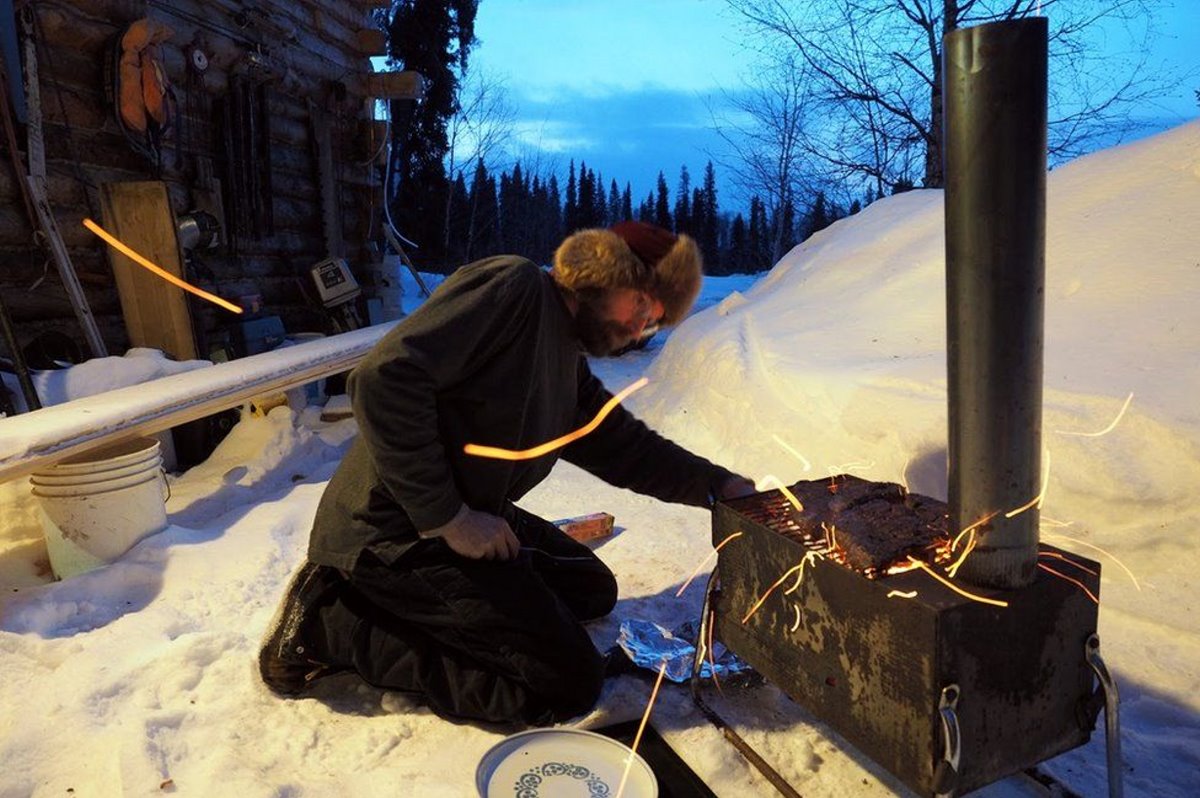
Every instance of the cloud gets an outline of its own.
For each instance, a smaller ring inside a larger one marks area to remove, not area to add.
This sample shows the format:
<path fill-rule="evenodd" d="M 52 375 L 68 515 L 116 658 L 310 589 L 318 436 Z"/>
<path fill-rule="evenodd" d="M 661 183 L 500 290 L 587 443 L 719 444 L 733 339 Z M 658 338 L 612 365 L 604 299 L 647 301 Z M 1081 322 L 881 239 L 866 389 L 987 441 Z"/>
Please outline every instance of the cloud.
<path fill-rule="evenodd" d="M 630 181 L 636 203 L 654 188 L 658 172 L 663 171 L 674 194 L 681 165 L 686 164 L 695 182 L 701 178 L 705 163 L 724 148 L 720 137 L 712 130 L 707 97 L 696 92 L 647 85 L 636 90 L 591 89 L 587 91 L 547 90 L 510 94 L 517 111 L 514 157 L 531 150 L 577 161 L 585 161 L 590 169 L 603 175 L 606 183 L 614 177 L 622 188 Z M 565 172 L 565 161 L 559 170 Z"/>

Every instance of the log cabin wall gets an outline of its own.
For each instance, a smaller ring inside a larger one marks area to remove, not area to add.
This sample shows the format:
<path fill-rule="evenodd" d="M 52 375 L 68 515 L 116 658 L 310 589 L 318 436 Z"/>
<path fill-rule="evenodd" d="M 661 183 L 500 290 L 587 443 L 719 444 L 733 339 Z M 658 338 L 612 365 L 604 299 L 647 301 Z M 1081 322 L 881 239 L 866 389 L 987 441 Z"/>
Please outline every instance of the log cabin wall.
<path fill-rule="evenodd" d="M 338 225 L 344 254 L 363 283 L 365 265 L 376 258 L 364 244 L 376 232 L 382 192 L 381 129 L 370 123 L 365 74 L 370 72 L 369 54 L 382 54 L 382 37 L 371 17 L 371 9 L 387 3 L 344 0 L 40 0 L 16 5 L 34 7 L 50 203 L 76 271 L 111 355 L 123 353 L 129 343 L 111 267 L 103 244 L 80 224 L 86 215 L 100 220 L 99 187 L 109 181 L 164 180 L 176 215 L 198 208 L 212 211 L 220 221 L 224 243 L 216 250 L 199 252 L 187 276 L 200 287 L 236 301 L 246 295 L 261 294 L 264 313 L 281 316 L 288 332 L 327 331 L 324 315 L 306 299 L 299 285 L 309 268 L 327 255 L 313 119 L 328 118 Z M 175 33 L 162 47 L 163 62 L 178 99 L 178 119 L 157 163 L 135 152 L 121 132 L 105 94 L 106 50 L 127 24 L 144 16 L 167 24 Z M 44 330 L 59 330 L 77 340 L 86 357 L 83 336 L 52 261 L 35 242 L 7 153 L 0 163 L 0 289 L 16 322 L 22 347 Z M 230 236 L 237 224 L 227 172 L 228 139 L 223 121 L 234 75 L 262 83 L 269 126 L 269 221 L 257 235 Z M 231 314 L 193 301 L 194 325 L 201 334 L 201 357 L 205 357 Z M 194 67 L 193 51 L 203 53 L 204 70 Z"/>

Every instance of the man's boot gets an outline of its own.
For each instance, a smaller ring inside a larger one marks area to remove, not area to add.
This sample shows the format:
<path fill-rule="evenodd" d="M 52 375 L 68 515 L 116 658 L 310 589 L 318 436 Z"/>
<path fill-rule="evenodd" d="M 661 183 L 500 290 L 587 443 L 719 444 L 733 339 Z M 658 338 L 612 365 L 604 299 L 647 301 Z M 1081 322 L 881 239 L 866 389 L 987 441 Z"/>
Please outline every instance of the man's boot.
<path fill-rule="evenodd" d="M 336 600 L 344 579 L 337 569 L 306 562 L 291 579 L 280 605 L 268 628 L 259 656 L 260 675 L 270 691 L 282 696 L 297 696 L 314 680 L 340 670 L 324 660 L 319 610 Z"/>

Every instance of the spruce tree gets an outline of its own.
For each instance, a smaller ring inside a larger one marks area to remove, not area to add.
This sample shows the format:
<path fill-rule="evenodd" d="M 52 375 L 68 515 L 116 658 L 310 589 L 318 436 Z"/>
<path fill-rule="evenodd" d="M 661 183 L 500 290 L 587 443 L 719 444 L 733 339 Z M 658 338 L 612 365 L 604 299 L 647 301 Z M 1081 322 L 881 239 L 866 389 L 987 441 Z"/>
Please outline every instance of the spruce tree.
<path fill-rule="evenodd" d="M 634 219 L 633 213 L 631 194 L 631 184 L 627 181 L 622 197 L 622 201 L 620 219 L 622 221 Z"/>
<path fill-rule="evenodd" d="M 738 213 L 735 217 L 730 228 L 729 243 L 725 265 L 726 269 L 725 273 L 747 273 L 752 271 L 748 261 L 748 254 L 749 250 L 747 225 L 742 214 Z"/>
<path fill-rule="evenodd" d="M 608 208 L 608 202 L 604 186 L 603 176 L 600 174 L 595 174 L 593 181 L 593 187 L 595 192 L 595 196 L 593 204 L 595 215 L 591 226 L 599 227 L 603 227 L 607 226 Z"/>
<path fill-rule="evenodd" d="M 654 223 L 663 228 L 669 230 L 673 229 L 672 219 L 670 207 L 669 191 L 662 171 L 660 170 L 657 181 L 657 196 L 654 202 Z"/>
<path fill-rule="evenodd" d="M 581 161 L 579 172 L 577 217 L 575 229 L 583 229 L 594 225 L 595 207 L 594 174 L 586 167 L 586 163 Z"/>
<path fill-rule="evenodd" d="M 720 250 L 718 243 L 719 215 L 714 167 L 711 160 L 706 163 L 700 204 L 701 210 L 697 212 L 694 205 L 693 212 L 701 215 L 701 221 L 697 233 L 700 246 L 706 257 L 712 259 L 715 264 L 719 258 Z"/>
<path fill-rule="evenodd" d="M 569 166 L 569 172 L 564 209 L 564 234 L 569 234 L 578 228 L 578 210 L 577 187 L 573 158 Z"/>
<path fill-rule="evenodd" d="M 803 232 L 803 237 L 806 239 L 815 233 L 823 229 L 832 223 L 833 219 L 830 215 L 825 194 L 822 190 L 818 192 L 812 206 L 809 210 Z"/>
<path fill-rule="evenodd" d="M 564 235 L 563 228 L 562 211 L 560 202 L 559 189 L 556 176 L 551 174 L 548 181 L 548 190 L 547 221 L 549 234 L 548 238 L 552 247 L 557 247 L 558 242 Z"/>
<path fill-rule="evenodd" d="M 655 216 L 655 204 L 654 193 L 651 191 L 639 206 L 637 218 L 641 222 L 653 223 Z"/>
<path fill-rule="evenodd" d="M 392 185 L 387 187 L 392 217 L 403 233 L 422 245 L 422 257 L 431 268 L 438 264 L 447 265 L 442 232 L 450 182 L 445 172 L 444 160 L 448 150 L 447 121 L 457 112 L 457 91 L 474 38 L 474 26 L 478 0 L 393 0 L 391 19 L 387 28 L 390 65 L 419 72 L 427 79 L 427 89 L 422 101 L 414 106 L 411 102 L 393 101 L 391 111 L 398 124 L 392 124 Z"/>
<path fill-rule="evenodd" d="M 677 190 L 674 217 L 676 232 L 689 234 L 694 236 L 694 230 L 692 222 L 691 188 L 690 175 L 686 165 L 681 165 L 679 181 Z"/>

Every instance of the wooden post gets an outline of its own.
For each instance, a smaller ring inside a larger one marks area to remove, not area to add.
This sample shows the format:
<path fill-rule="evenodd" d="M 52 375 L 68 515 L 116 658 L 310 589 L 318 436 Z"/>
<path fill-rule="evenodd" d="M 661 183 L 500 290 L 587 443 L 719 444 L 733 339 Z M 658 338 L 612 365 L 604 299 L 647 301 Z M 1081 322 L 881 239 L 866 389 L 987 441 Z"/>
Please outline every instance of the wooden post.
<path fill-rule="evenodd" d="M 160 349 L 177 360 L 196 359 L 197 353 L 190 316 L 184 291 L 143 268 L 112 248 L 108 248 L 127 330 L 132 345 Z M 184 279 L 182 254 L 176 236 L 176 222 L 170 206 L 166 185 L 160 181 L 105 183 L 101 186 L 102 215 L 106 229 L 134 250 L 173 275 Z"/>

